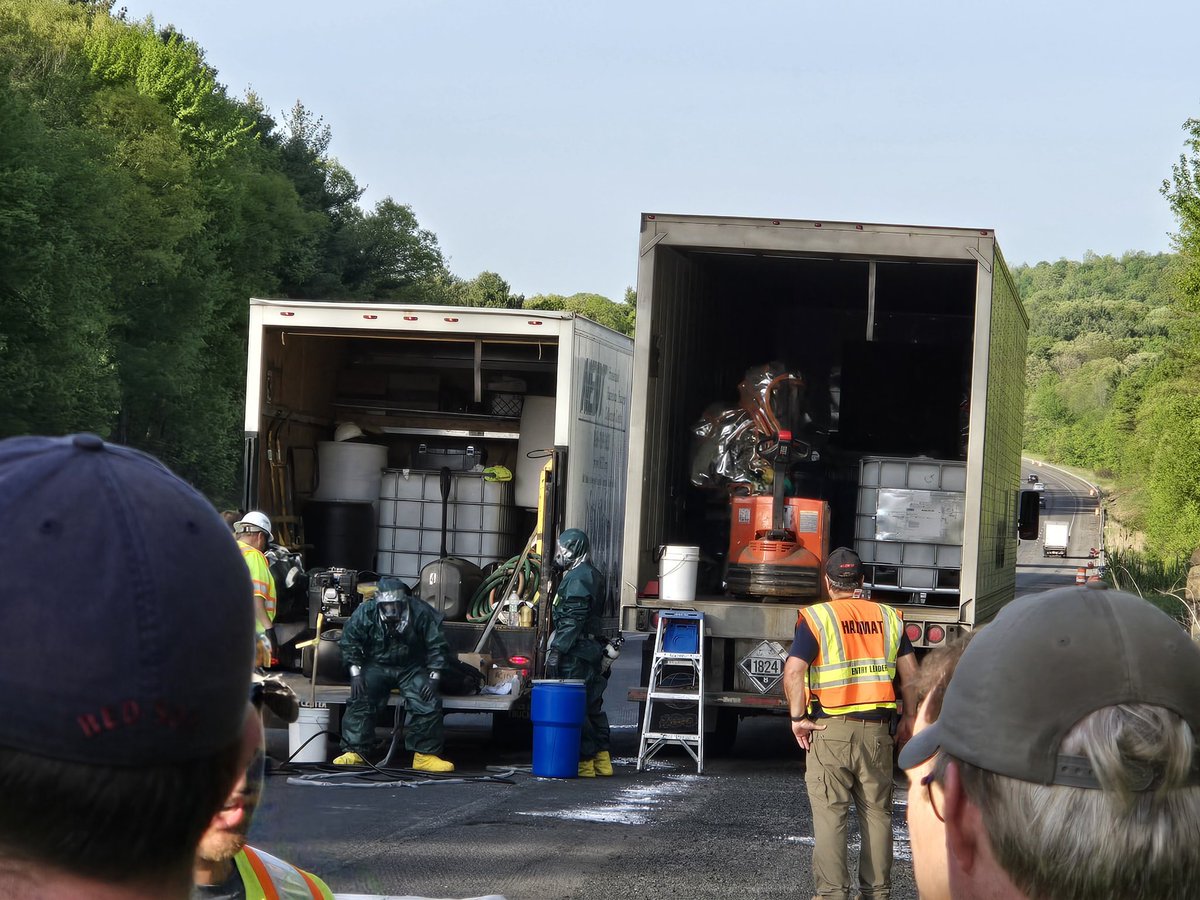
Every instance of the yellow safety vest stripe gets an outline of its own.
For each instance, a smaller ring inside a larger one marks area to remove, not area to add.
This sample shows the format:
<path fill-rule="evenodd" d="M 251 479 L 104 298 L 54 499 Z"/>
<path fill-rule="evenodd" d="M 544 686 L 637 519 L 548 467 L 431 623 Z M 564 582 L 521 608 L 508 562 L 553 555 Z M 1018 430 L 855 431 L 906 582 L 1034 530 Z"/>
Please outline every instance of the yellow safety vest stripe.
<path fill-rule="evenodd" d="M 853 604 L 867 602 L 880 611 L 881 635 L 852 633 L 844 636 L 835 610 L 831 603 L 817 604 L 801 611 L 801 615 L 818 641 L 818 654 L 808 668 L 808 679 L 812 698 L 820 700 L 823 711 L 833 715 L 896 708 L 896 699 L 892 685 L 902 629 L 902 619 L 896 611 L 885 605 L 857 599 L 839 602 Z M 810 698 L 809 712 L 815 708 Z M 866 610 L 856 609 L 860 615 Z"/>
<path fill-rule="evenodd" d="M 322 880 L 270 854 L 246 845 L 234 858 L 248 900 L 333 900 L 332 892 Z"/>
<path fill-rule="evenodd" d="M 262 598 L 269 620 L 274 621 L 277 605 L 276 593 L 274 580 L 265 557 L 257 548 L 239 542 L 239 547 L 248 567 L 255 596 Z"/>

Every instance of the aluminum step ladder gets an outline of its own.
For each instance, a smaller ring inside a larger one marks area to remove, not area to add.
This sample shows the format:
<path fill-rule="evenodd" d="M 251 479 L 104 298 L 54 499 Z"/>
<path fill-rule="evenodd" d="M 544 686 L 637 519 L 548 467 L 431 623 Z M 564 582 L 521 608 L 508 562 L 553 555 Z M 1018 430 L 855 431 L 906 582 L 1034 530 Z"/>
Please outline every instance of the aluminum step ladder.
<path fill-rule="evenodd" d="M 705 637 L 703 613 L 684 611 L 662 611 L 659 615 L 639 743 L 637 770 L 643 770 L 646 762 L 664 747 L 672 745 L 682 746 L 697 764 L 697 773 L 704 773 L 705 694 Z M 695 732 L 673 730 L 670 723 L 672 711 L 681 713 L 690 719 L 694 713 Z"/>

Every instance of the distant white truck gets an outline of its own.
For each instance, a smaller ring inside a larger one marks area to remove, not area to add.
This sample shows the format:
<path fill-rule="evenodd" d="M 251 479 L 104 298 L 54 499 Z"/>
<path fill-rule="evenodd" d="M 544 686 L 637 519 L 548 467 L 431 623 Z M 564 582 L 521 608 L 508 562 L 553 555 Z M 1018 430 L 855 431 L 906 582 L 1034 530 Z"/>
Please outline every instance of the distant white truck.
<path fill-rule="evenodd" d="M 1068 549 L 1070 534 L 1070 521 L 1046 521 L 1045 526 L 1045 533 L 1043 541 L 1043 553 L 1044 557 L 1056 556 L 1061 557 L 1066 557 Z"/>

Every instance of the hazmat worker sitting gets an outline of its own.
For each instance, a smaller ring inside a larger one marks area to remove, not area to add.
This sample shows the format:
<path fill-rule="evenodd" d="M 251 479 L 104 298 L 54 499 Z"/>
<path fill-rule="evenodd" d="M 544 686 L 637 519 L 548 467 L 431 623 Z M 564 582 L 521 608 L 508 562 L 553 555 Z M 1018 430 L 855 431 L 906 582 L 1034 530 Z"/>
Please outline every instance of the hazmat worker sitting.
<path fill-rule="evenodd" d="M 581 732 L 579 777 L 612 776 L 609 722 L 603 708 L 603 694 L 608 681 L 603 676 L 604 646 L 601 641 L 601 619 L 605 593 L 603 576 L 589 560 L 590 544 L 587 536 L 581 529 L 564 530 L 557 541 L 554 564 L 564 571 L 554 596 L 553 607 L 554 632 L 549 645 L 551 666 L 557 661 L 558 674 L 564 679 L 579 679 L 585 682 L 587 709 Z"/>
<path fill-rule="evenodd" d="M 359 605 L 345 626 L 339 645 L 351 679 L 351 693 L 342 722 L 342 754 L 333 761 L 338 765 L 361 765 L 372 748 L 377 717 L 386 712 L 390 692 L 397 688 L 403 696 L 406 714 L 404 732 L 406 748 L 414 753 L 413 769 L 434 772 L 453 772 L 454 764 L 440 757 L 444 746 L 442 704 L 438 688 L 440 672 L 450 654 L 439 615 L 430 605 L 412 595 L 408 587 L 397 578 L 386 577 L 379 580 L 376 597 Z"/>

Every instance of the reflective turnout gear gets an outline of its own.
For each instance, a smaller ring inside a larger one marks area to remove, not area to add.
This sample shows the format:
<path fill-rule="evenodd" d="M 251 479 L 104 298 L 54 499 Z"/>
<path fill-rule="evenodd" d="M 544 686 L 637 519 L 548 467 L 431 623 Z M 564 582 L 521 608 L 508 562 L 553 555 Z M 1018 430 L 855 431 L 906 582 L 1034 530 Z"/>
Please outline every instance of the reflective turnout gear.
<path fill-rule="evenodd" d="M 333 894 L 322 880 L 270 854 L 247 845 L 233 858 L 245 890 L 247 900 L 333 900 Z"/>
<path fill-rule="evenodd" d="M 896 698 L 893 681 L 896 675 L 896 662 L 904 624 L 899 614 L 889 606 L 865 599 L 837 599 L 801 609 L 801 616 L 818 642 L 818 654 L 808 669 L 808 682 L 811 691 L 827 714 L 836 715 L 896 708 Z M 814 710 L 810 701 L 809 713 Z"/>
<path fill-rule="evenodd" d="M 397 688 L 404 697 L 405 717 L 404 733 L 406 750 L 438 755 L 445 745 L 441 698 L 430 686 L 429 673 L 445 666 L 451 652 L 441 629 L 441 618 L 435 610 L 419 598 L 410 598 L 408 605 L 410 616 L 409 626 L 401 634 L 381 621 L 377 600 L 369 600 L 359 605 L 344 628 L 340 644 L 345 665 L 360 665 L 366 688 L 365 695 L 348 702 L 342 722 L 342 749 L 365 753 L 373 746 L 376 721 L 386 713 L 390 692 Z"/>
<path fill-rule="evenodd" d="M 555 592 L 552 611 L 554 631 L 548 650 L 559 655 L 559 676 L 566 679 L 580 679 L 586 683 L 587 712 L 581 731 L 580 759 L 589 760 L 602 750 L 610 748 L 609 722 L 603 708 L 603 695 L 607 682 L 602 673 L 603 646 L 597 638 L 601 631 L 601 618 L 605 593 L 604 579 L 600 573 L 586 558 L 588 547 L 586 535 L 577 529 L 567 529 L 560 539 L 581 552 L 583 556 L 565 572 Z"/>
<path fill-rule="evenodd" d="M 614 772 L 612 764 L 610 751 L 604 750 L 598 752 L 592 760 L 596 774 L 602 776 L 612 776 Z"/>
<path fill-rule="evenodd" d="M 454 771 L 454 764 L 447 760 L 441 758 L 437 755 L 417 752 L 414 755 L 412 767 L 414 770 L 434 772 L 450 772 Z"/>
<path fill-rule="evenodd" d="M 263 603 L 268 618 L 274 622 L 277 605 L 277 600 L 275 582 L 264 554 L 255 547 L 242 543 L 239 539 L 238 546 L 249 570 L 255 598 Z M 256 620 L 256 629 L 259 634 L 265 633 L 265 626 Z"/>

